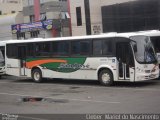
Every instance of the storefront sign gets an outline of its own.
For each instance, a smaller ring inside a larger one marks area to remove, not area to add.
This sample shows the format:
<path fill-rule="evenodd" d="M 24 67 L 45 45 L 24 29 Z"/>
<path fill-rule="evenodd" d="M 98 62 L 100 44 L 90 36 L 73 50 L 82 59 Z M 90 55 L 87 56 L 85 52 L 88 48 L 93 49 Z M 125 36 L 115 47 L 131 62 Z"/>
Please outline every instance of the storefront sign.
<path fill-rule="evenodd" d="M 43 21 L 30 23 L 16 24 L 11 26 L 12 32 L 14 34 L 16 34 L 18 32 L 26 32 L 38 30 L 42 30 L 43 29 L 48 30 L 52 29 L 53 25 L 53 20 L 47 20 Z"/>
<path fill-rule="evenodd" d="M 102 30 L 100 25 L 94 25 L 92 29 L 93 30 L 93 34 L 99 34 L 103 31 L 100 30 Z"/>

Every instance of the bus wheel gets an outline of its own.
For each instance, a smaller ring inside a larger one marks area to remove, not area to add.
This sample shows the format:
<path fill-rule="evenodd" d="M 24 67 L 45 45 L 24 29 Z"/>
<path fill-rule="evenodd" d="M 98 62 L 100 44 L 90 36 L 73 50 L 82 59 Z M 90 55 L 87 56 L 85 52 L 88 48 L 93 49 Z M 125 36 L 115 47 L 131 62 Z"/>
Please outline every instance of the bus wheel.
<path fill-rule="evenodd" d="M 109 86 L 113 85 L 113 76 L 111 71 L 106 69 L 104 70 L 102 70 L 99 74 L 98 78 L 101 84 L 105 86 Z"/>
<path fill-rule="evenodd" d="M 40 69 L 34 69 L 32 72 L 32 78 L 34 81 L 34 82 L 38 83 L 42 82 L 42 73 Z"/>

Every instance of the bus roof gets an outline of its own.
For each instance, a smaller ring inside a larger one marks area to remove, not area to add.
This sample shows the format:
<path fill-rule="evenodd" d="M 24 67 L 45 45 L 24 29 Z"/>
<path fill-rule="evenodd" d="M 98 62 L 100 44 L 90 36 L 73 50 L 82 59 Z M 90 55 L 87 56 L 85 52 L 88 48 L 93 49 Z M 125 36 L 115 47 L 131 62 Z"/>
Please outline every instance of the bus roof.
<path fill-rule="evenodd" d="M 145 30 L 147 31 L 143 31 L 131 32 L 127 32 L 123 34 L 127 34 L 134 35 L 136 34 L 137 35 L 143 35 L 151 37 L 154 36 L 160 36 L 160 31 L 158 30 Z"/>
<path fill-rule="evenodd" d="M 11 41 L 9 40 L 3 40 L 5 41 L 0 41 L 0 46 L 5 46 L 8 41 Z"/>
<path fill-rule="evenodd" d="M 145 35 L 153 37 L 154 36 L 160 36 L 160 31 L 158 30 L 149 30 L 147 31 L 139 31 L 140 33 Z"/>
<path fill-rule="evenodd" d="M 143 35 L 145 34 L 141 33 L 136 34 L 138 33 L 137 32 L 123 33 L 109 32 L 111 33 L 104 33 L 99 35 L 95 35 L 79 36 L 65 37 L 49 38 L 38 38 L 23 40 L 9 40 L 5 42 L 8 43 L 22 43 L 37 42 L 52 41 L 67 40 L 73 40 L 88 39 L 100 38 L 113 37 L 123 37 L 128 38 L 132 36 Z"/>

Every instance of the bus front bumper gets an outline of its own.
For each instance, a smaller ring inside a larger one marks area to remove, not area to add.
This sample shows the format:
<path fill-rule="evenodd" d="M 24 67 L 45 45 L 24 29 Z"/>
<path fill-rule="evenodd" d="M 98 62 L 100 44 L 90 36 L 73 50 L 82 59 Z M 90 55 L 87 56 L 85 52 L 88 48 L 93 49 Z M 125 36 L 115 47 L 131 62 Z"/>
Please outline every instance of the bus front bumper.
<path fill-rule="evenodd" d="M 5 71 L 5 67 L 0 67 L 0 75 L 4 75 L 6 72 Z"/>
<path fill-rule="evenodd" d="M 142 81 L 155 79 L 159 78 L 159 73 L 153 73 L 149 75 L 148 74 L 138 75 L 136 80 L 134 81 Z"/>

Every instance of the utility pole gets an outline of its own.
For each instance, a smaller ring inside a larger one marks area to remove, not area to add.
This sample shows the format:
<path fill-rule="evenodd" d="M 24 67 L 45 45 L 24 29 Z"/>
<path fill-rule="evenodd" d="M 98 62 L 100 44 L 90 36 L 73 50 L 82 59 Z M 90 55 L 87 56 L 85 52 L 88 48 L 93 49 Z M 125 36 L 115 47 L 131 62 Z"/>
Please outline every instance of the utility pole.
<path fill-rule="evenodd" d="M 34 12 L 35 18 L 35 22 L 40 20 L 40 0 L 34 0 Z"/>

